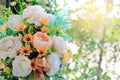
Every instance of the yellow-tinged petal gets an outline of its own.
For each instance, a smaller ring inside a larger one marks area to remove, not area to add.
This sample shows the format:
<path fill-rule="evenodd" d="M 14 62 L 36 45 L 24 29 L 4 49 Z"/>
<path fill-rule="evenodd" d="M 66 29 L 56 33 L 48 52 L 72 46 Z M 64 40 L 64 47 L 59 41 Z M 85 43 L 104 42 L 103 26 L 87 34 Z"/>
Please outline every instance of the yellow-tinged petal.
<path fill-rule="evenodd" d="M 6 30 L 8 26 L 8 24 L 4 24 L 1 28 L 0 26 L 0 32 L 2 33 L 6 33 Z"/>
<path fill-rule="evenodd" d="M 2 61 L 0 59 L 0 69 L 3 69 L 4 67 L 4 65 Z"/>
<path fill-rule="evenodd" d="M 67 64 L 67 63 L 71 57 L 72 55 L 70 51 L 69 51 L 63 55 L 62 64 Z"/>

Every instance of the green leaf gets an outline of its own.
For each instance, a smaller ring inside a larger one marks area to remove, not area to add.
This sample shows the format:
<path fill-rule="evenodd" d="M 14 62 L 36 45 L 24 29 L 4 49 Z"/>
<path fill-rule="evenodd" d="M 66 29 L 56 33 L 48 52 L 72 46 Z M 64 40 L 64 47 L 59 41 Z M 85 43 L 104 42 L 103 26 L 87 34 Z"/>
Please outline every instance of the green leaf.
<path fill-rule="evenodd" d="M 27 76 L 26 80 L 34 80 L 34 72 L 32 71 L 28 77 Z"/>
<path fill-rule="evenodd" d="M 57 27 L 49 27 L 50 30 L 49 35 L 53 35 L 51 36 L 56 35 L 56 33 L 58 29 Z"/>
<path fill-rule="evenodd" d="M 4 25 L 3 24 L 3 23 L 0 19 L 0 26 Z"/>
<path fill-rule="evenodd" d="M 61 36 L 65 39 L 63 40 L 72 41 L 72 39 L 69 35 L 65 34 L 64 34 Z"/>
<path fill-rule="evenodd" d="M 107 74 L 106 72 L 103 76 L 102 74 L 102 79 L 106 80 L 110 80 L 111 79 Z"/>
<path fill-rule="evenodd" d="M 1 39 L 7 36 L 6 34 L 0 33 L 0 39 Z"/>
<path fill-rule="evenodd" d="M 9 37 L 11 35 L 16 36 L 16 33 L 11 30 L 12 29 L 7 28 L 6 33 Z"/>
<path fill-rule="evenodd" d="M 60 13 L 56 15 L 55 26 L 59 27 L 61 29 L 66 30 L 71 28 L 71 25 L 69 19 L 67 17 L 67 12 L 65 11 L 61 11 Z"/>

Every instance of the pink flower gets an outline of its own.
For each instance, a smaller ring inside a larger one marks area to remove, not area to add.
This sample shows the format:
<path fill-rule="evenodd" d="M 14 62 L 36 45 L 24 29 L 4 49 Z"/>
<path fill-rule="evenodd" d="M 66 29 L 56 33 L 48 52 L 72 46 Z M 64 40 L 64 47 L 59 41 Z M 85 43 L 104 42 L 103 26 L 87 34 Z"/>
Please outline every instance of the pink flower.
<path fill-rule="evenodd" d="M 37 48 L 44 47 L 47 49 L 48 49 L 52 47 L 52 42 L 50 38 L 47 34 L 40 32 L 38 32 L 34 34 L 33 39 L 33 44 L 34 48 L 39 49 Z"/>

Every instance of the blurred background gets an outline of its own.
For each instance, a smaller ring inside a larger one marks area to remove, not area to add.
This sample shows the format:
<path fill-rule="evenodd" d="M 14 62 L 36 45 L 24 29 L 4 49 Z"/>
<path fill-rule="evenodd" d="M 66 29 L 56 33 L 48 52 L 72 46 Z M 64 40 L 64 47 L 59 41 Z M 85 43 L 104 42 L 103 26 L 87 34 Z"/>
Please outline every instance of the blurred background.
<path fill-rule="evenodd" d="M 45 3 L 47 3 L 47 5 L 53 12 L 60 11 L 65 11 L 67 12 L 67 16 L 71 22 L 72 28 L 66 31 L 72 38 L 74 42 L 71 42 L 70 45 L 70 49 L 71 47 L 73 53 L 73 57 L 69 60 L 69 65 L 68 65 L 65 67 L 64 68 L 65 74 L 63 75 L 66 79 L 67 80 L 120 80 L 120 0 L 48 0 L 44 0 Z M 6 5 L 5 0 L 0 0 L 0 4 Z M 0 11 L 1 12 L 0 14 L 2 14 L 4 13 Z M 41 1 L 43 0 L 38 0 Z"/>

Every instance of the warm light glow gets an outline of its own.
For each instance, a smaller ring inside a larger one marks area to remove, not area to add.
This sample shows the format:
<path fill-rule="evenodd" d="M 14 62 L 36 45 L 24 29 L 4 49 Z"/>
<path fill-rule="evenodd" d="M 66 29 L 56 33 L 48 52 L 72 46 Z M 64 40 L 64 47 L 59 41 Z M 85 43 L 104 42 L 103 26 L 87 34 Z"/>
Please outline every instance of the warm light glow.
<path fill-rule="evenodd" d="M 98 14 L 102 14 L 104 17 L 105 15 L 109 18 L 115 17 L 120 18 L 120 15 L 119 16 L 118 12 L 120 13 L 120 11 L 118 5 L 120 5 L 120 0 L 65 0 L 67 1 L 61 0 L 57 0 L 57 4 L 59 5 L 58 9 L 68 9 L 74 11 L 71 15 L 70 18 L 74 20 L 75 20 L 79 19 L 76 17 L 78 16 L 84 19 L 89 17 L 90 19 L 91 14 L 95 16 L 100 15 Z M 111 11 L 108 10 L 112 9 L 111 10 Z M 64 3 L 65 1 L 65 5 Z"/>

